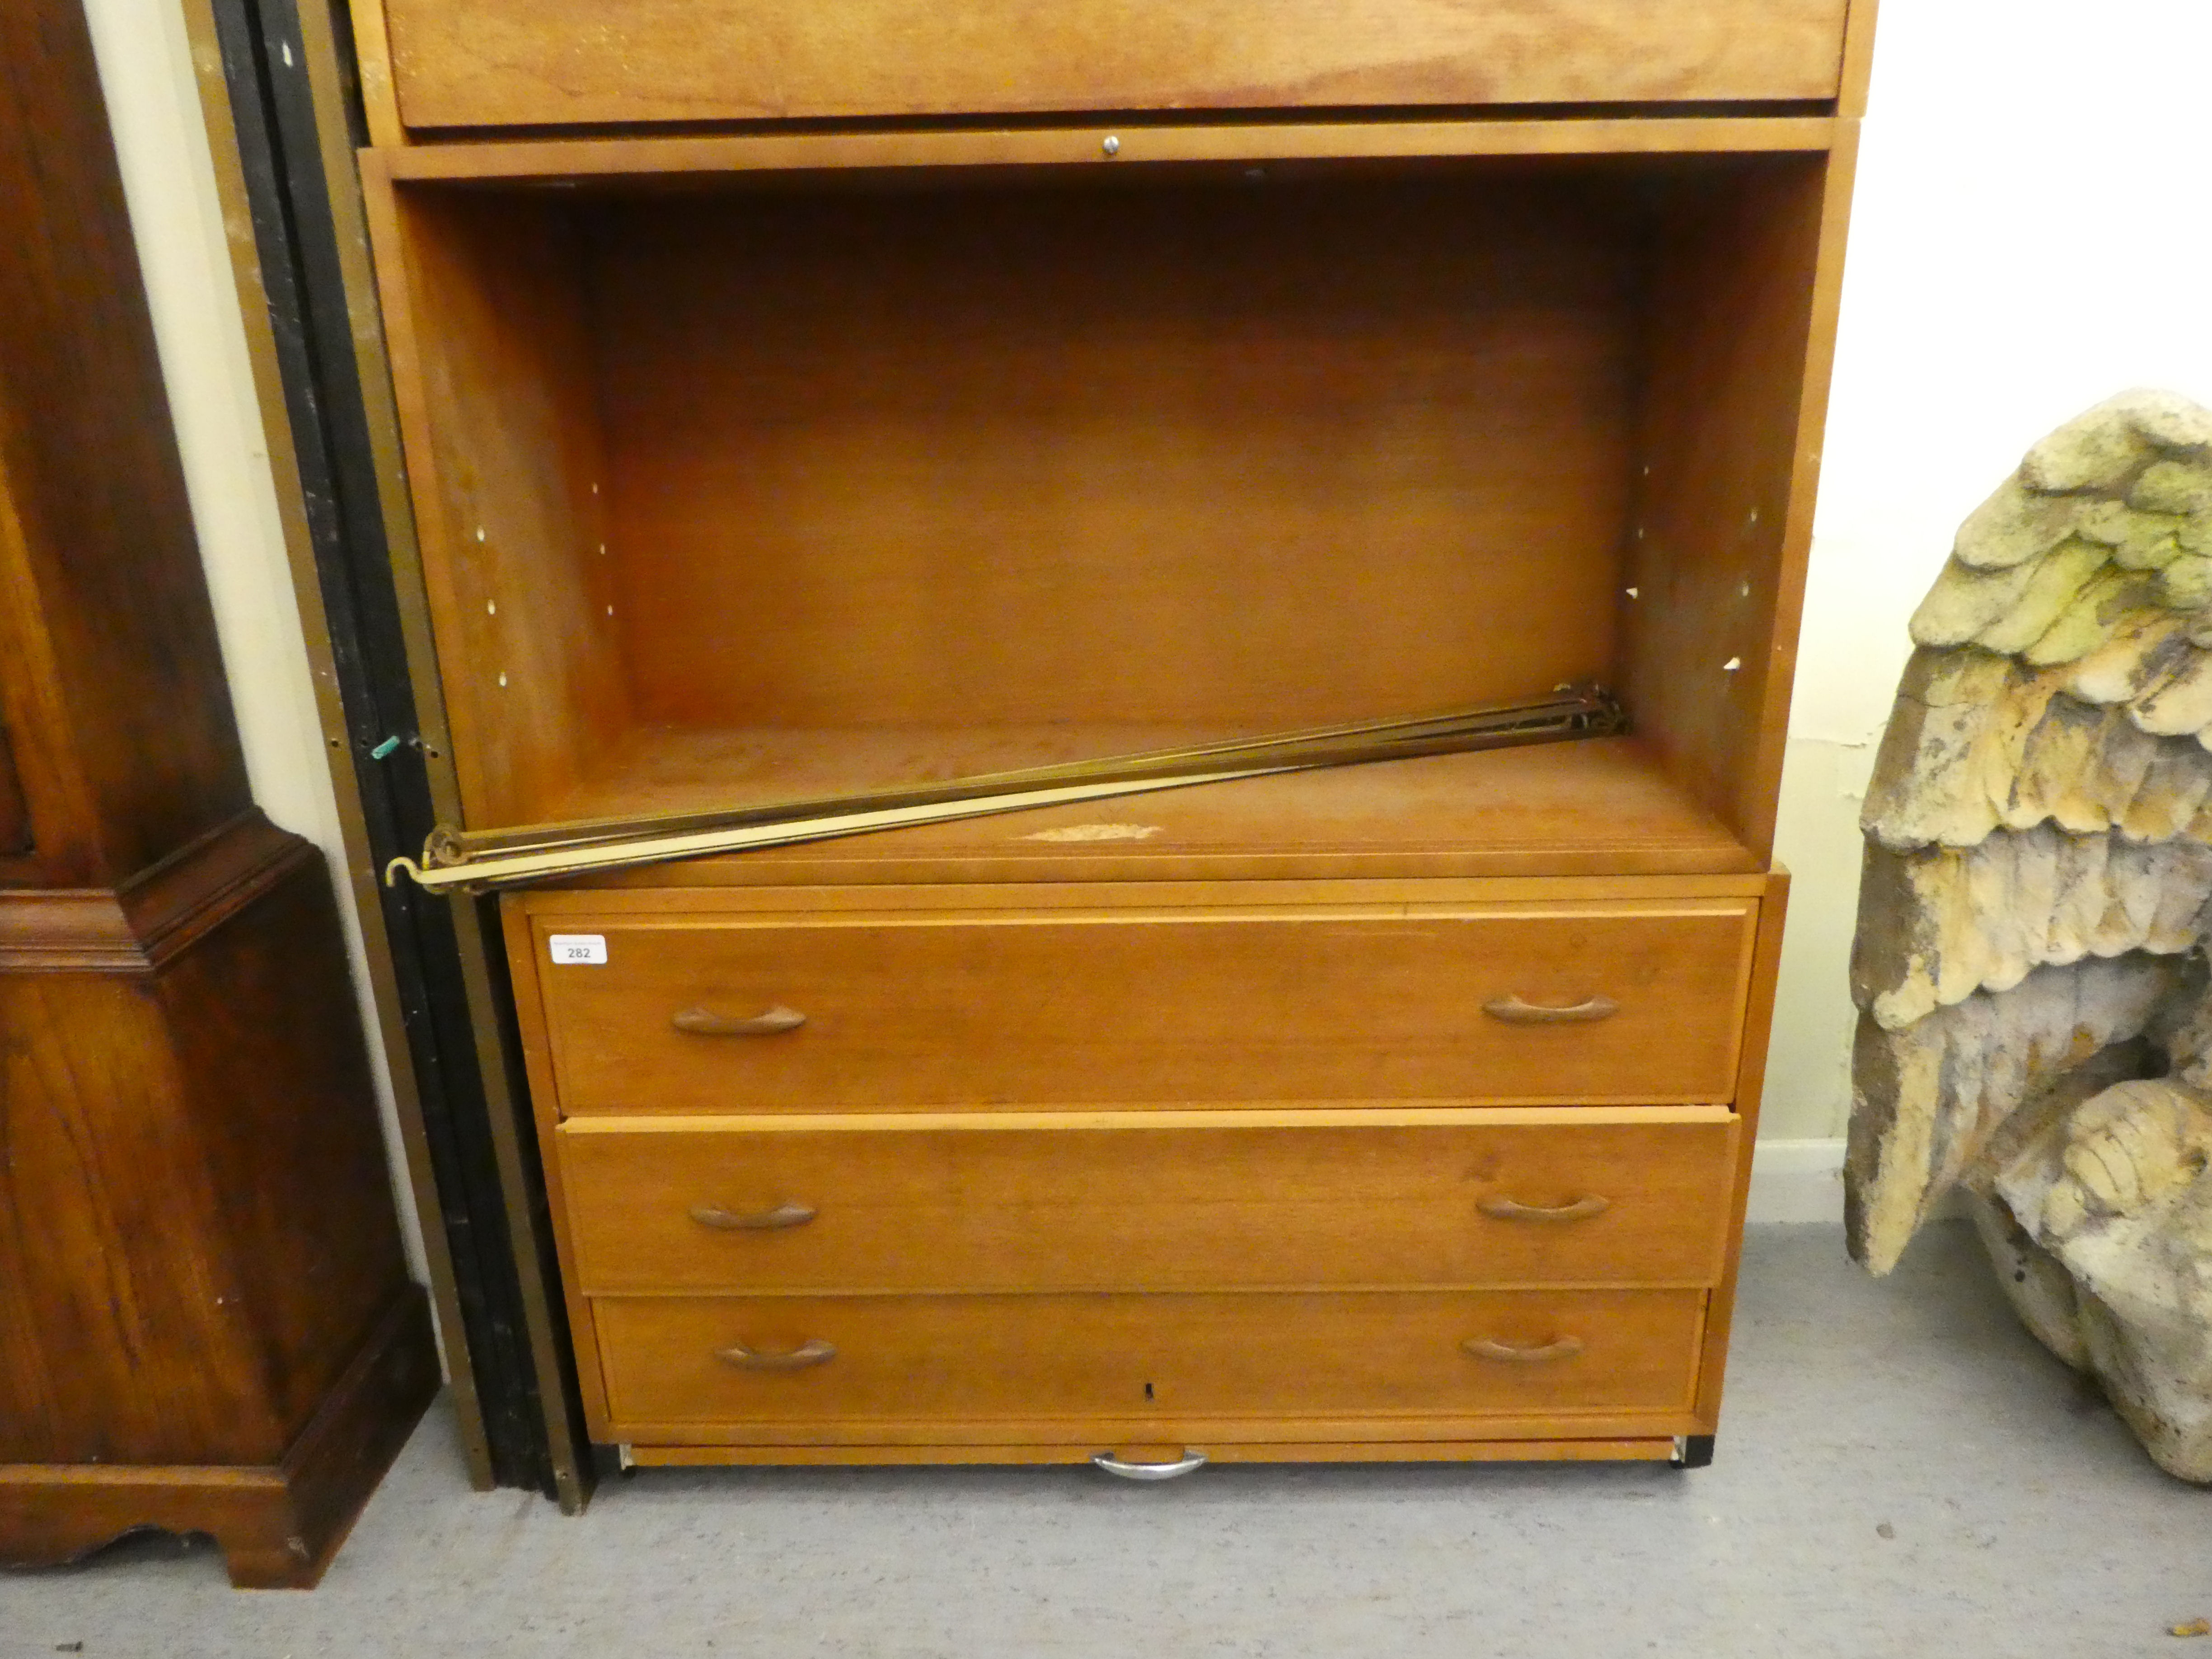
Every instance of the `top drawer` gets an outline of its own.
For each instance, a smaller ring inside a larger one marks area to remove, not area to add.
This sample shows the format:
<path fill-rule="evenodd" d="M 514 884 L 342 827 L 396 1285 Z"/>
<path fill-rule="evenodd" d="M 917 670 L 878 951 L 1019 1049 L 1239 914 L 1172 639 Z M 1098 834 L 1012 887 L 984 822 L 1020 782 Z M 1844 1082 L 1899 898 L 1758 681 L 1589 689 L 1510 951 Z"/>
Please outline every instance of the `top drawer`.
<path fill-rule="evenodd" d="M 1725 1102 L 1732 1097 L 1758 902 L 1725 898 L 1601 903 L 1175 907 L 988 912 L 612 915 L 524 909 L 542 1004 L 562 1110 L 708 1113 L 1295 1101 Z M 586 938 L 590 965 L 556 965 L 575 934 Z"/>
<path fill-rule="evenodd" d="M 381 0 L 402 122 L 412 129 L 453 129 L 1048 112 L 1830 100 L 1838 95 L 1845 0 Z"/>

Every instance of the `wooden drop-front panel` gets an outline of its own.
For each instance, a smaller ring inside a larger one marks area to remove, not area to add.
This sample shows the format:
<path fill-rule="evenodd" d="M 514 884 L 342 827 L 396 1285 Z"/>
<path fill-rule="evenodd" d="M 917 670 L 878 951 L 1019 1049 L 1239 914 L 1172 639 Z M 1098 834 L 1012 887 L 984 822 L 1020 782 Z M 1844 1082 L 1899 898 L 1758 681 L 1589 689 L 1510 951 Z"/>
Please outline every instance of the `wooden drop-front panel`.
<path fill-rule="evenodd" d="M 1839 88 L 1845 0 L 1534 0 L 1508 6 L 1452 0 L 1376 0 L 1352 8 L 1328 0 L 1174 0 L 1139 5 L 1103 0 L 631 0 L 617 8 L 580 0 L 382 0 L 399 117 L 410 128 L 683 122 L 1057 111 L 1834 99 Z"/>

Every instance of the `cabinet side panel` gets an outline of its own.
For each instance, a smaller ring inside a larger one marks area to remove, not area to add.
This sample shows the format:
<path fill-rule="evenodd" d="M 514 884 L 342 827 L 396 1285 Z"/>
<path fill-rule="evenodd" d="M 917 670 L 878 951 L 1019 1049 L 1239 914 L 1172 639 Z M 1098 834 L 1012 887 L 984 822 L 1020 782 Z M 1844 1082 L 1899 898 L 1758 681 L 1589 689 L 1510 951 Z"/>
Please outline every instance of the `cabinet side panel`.
<path fill-rule="evenodd" d="M 31 799 L 40 810 L 44 880 L 65 884 L 120 881 L 234 816 L 248 804 L 246 783 L 128 219 L 82 15 L 76 7 L 0 7 L 0 486 L 11 526 L 0 532 L 0 677 Z M 68 779 L 44 778 L 44 755 Z"/>
<path fill-rule="evenodd" d="M 1451 0 L 1376 0 L 1356 8 L 1328 0 L 1177 0 L 1136 6 L 1116 0 L 965 0 L 957 7 L 901 0 L 635 0 L 613 7 L 587 0 L 390 0 L 386 6 L 402 117 L 411 128 L 943 114 L 1007 112 L 1680 100 L 1826 100 L 1837 95 L 1845 0 L 1517 0 L 1510 5 Z"/>
<path fill-rule="evenodd" d="M 594 346 L 572 229 L 560 208 L 480 196 L 452 200 L 434 191 L 388 192 L 370 179 L 370 198 L 422 555 L 465 818 L 476 826 L 534 820 L 586 773 L 627 720 L 601 514 L 598 418 L 592 379 Z"/>
<path fill-rule="evenodd" d="M 1762 163 L 1668 219 L 1659 257 L 1646 386 L 1641 490 L 1630 554 L 1623 690 L 1636 729 L 1673 774 L 1760 858 L 1770 851 L 1809 526 L 1827 341 L 1814 326 L 1828 178 L 1822 159 Z"/>
<path fill-rule="evenodd" d="M 160 975 L 159 994 L 173 1033 L 196 1135 L 216 1189 L 230 1270 L 252 1315 L 270 1411 L 289 1444 L 407 1281 L 363 1040 L 356 1022 L 333 895 L 319 853 L 304 844 L 258 897 Z"/>
<path fill-rule="evenodd" d="M 370 143 L 380 147 L 401 145 L 406 141 L 398 111 L 388 32 L 383 0 L 351 0 L 349 9 L 361 94 Z"/>
<path fill-rule="evenodd" d="M 568 1189 L 570 1176 L 560 1127 L 560 1116 L 531 908 L 533 894 L 503 895 L 499 906 L 532 1110 L 545 1179 L 552 1233 L 587 1431 L 594 1439 L 604 1440 L 609 1419 L 603 1370 L 592 1309 L 576 1265 Z"/>
<path fill-rule="evenodd" d="M 1717 1424 L 1741 1256 L 1741 1242 L 1771 1033 L 1773 1006 L 1790 890 L 1788 872 L 1778 870 L 1770 876 L 1767 896 L 1762 903 L 1747 1020 L 1734 1102 L 1742 1131 L 1726 1234 L 1729 1243 L 1722 1280 L 1709 1300 L 1696 1408 L 1709 1434 Z"/>
<path fill-rule="evenodd" d="M 274 1462 L 285 1442 L 265 1407 L 250 1307 L 223 1242 L 217 1198 L 204 1174 L 168 1029 L 149 975 L 0 974 L 0 1463 Z"/>

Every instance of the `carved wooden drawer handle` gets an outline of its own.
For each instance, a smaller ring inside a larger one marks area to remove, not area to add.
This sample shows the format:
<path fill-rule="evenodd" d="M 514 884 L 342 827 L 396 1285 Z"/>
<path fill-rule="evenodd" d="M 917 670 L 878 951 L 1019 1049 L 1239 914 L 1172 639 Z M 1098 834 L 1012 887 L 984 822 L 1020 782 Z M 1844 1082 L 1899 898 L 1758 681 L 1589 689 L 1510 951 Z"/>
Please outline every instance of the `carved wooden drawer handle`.
<path fill-rule="evenodd" d="M 1609 1208 L 1609 1200 L 1603 1197 L 1588 1194 L 1564 1205 L 1550 1206 L 1528 1205 L 1503 1195 L 1486 1196 L 1477 1202 L 1480 1212 L 1495 1218 L 1518 1221 L 1560 1222 L 1580 1220 L 1601 1215 Z"/>
<path fill-rule="evenodd" d="M 778 1004 L 751 1018 L 734 1018 L 715 1014 L 702 1007 L 687 1008 L 674 1014 L 672 1023 L 679 1032 L 704 1036 L 760 1036 L 781 1035 L 798 1029 L 805 1024 L 805 1014 Z"/>
<path fill-rule="evenodd" d="M 763 1352 L 740 1342 L 716 1352 L 716 1358 L 739 1369 L 773 1371 L 793 1371 L 823 1364 L 834 1358 L 838 1351 L 833 1343 L 819 1339 L 811 1339 L 794 1349 L 782 1352 Z"/>
<path fill-rule="evenodd" d="M 1578 1003 L 1567 1006 L 1531 1005 L 1516 994 L 1488 1000 L 1483 1006 L 1484 1013 L 1504 1023 L 1523 1024 L 1590 1023 L 1609 1018 L 1619 1011 L 1619 1005 L 1613 998 L 1595 994 Z"/>
<path fill-rule="evenodd" d="M 1462 1350 L 1471 1356 L 1491 1360 L 1518 1364 L 1540 1364 L 1571 1358 L 1582 1353 L 1584 1345 L 1577 1339 L 1569 1336 L 1536 1346 L 1517 1346 L 1483 1338 L 1470 1338 L 1462 1342 Z"/>
<path fill-rule="evenodd" d="M 799 1226 L 815 1218 L 817 1212 L 813 1207 L 796 1201 L 784 1203 L 767 1211 L 739 1213 L 718 1206 L 700 1205 L 689 1211 L 691 1218 L 702 1226 L 722 1231 L 772 1231 Z"/>

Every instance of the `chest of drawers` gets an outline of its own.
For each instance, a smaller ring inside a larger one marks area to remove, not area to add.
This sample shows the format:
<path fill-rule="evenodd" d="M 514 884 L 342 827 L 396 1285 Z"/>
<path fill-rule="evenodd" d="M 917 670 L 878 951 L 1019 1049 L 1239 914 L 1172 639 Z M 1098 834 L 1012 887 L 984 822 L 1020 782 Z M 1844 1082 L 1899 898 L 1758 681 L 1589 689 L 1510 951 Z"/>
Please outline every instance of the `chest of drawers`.
<path fill-rule="evenodd" d="M 1034 884 L 978 898 L 962 886 L 614 889 L 520 895 L 506 900 L 508 941 L 592 1434 L 638 1460 L 1079 1457 L 1136 1449 L 1210 1457 L 1514 1455 L 1566 1447 L 1657 1455 L 1710 1431 L 1744 1151 L 1738 1093 L 1765 926 L 1770 957 L 1778 904 L 1762 879 L 1702 878 L 1662 898 L 1616 881 Z"/>
<path fill-rule="evenodd" d="M 1703 1455 L 1714 1432 L 1786 882 L 1770 859 L 1871 0 L 1398 0 L 1363 10 L 1220 0 L 638 5 L 356 0 L 373 144 L 362 163 L 460 826 L 471 830 L 696 811 L 1525 696 L 1595 680 L 1620 692 L 1631 736 L 1225 783 L 546 884 L 501 897 L 507 961 L 589 1433 L 641 1462 Z"/>

